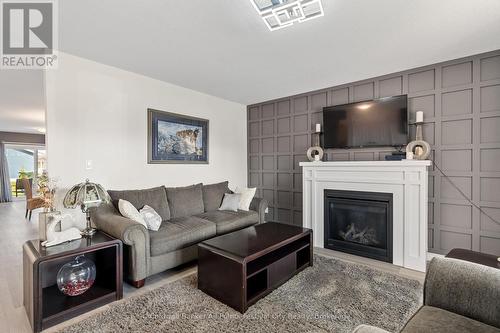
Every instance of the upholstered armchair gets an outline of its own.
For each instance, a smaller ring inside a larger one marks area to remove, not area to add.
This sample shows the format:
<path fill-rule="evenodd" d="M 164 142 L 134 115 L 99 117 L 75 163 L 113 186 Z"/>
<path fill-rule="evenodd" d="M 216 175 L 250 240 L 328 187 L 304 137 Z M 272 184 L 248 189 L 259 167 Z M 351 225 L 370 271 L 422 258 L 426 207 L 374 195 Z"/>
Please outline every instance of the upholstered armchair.
<path fill-rule="evenodd" d="M 456 259 L 446 258 L 434 258 L 429 265 L 424 286 L 424 304 L 409 320 L 402 329 L 401 333 L 450 332 L 500 332 L 500 269 Z M 361 325 L 356 328 L 353 333 L 389 333 L 384 330 L 373 326 Z"/>

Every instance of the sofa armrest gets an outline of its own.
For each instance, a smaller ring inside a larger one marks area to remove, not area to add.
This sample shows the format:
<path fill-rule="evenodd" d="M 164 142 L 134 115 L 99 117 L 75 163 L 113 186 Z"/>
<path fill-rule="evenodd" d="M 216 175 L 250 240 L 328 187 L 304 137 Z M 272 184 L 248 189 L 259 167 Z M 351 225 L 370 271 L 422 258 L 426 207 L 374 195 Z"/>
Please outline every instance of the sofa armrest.
<path fill-rule="evenodd" d="M 265 222 L 265 218 L 266 210 L 268 207 L 268 203 L 266 199 L 262 198 L 254 197 L 251 202 L 250 207 L 249 209 L 258 212 L 259 216 L 259 223 L 263 223 Z"/>
<path fill-rule="evenodd" d="M 451 258 L 434 258 L 429 265 L 424 286 L 424 304 L 436 307 L 462 315 L 496 327 L 500 328 L 500 270 L 495 268 Z"/>
<path fill-rule="evenodd" d="M 135 282 L 146 278 L 148 274 L 148 266 L 150 255 L 150 244 L 149 233 L 143 225 L 130 219 L 126 218 L 119 214 L 112 204 L 105 204 L 96 208 L 91 211 L 91 218 L 98 229 L 112 236 L 121 240 L 124 244 L 129 246 L 130 250 L 127 264 L 124 261 L 124 265 L 128 265 L 128 278 Z"/>
<path fill-rule="evenodd" d="M 389 332 L 385 330 L 374 326 L 366 325 L 359 325 L 354 329 L 352 333 L 389 333 Z"/>

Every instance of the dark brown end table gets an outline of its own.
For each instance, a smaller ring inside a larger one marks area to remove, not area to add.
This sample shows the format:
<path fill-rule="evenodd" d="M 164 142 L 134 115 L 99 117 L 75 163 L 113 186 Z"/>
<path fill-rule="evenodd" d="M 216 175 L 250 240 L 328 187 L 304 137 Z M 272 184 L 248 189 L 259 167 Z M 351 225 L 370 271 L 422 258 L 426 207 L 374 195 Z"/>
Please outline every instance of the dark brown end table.
<path fill-rule="evenodd" d="M 500 263 L 498 260 L 499 256 L 495 256 L 493 255 L 460 248 L 455 248 L 450 251 L 446 256 L 447 258 L 451 258 L 463 260 L 479 264 L 485 265 L 491 267 L 500 269 Z"/>
<path fill-rule="evenodd" d="M 123 293 L 122 270 L 122 242 L 102 232 L 98 232 L 91 237 L 77 240 L 46 248 L 42 246 L 39 240 L 27 241 L 23 246 L 23 301 L 29 320 L 34 332 L 38 332 L 76 316 L 111 302 L 122 298 Z M 59 270 L 62 266 L 82 254 L 91 259 L 96 264 L 96 280 L 90 289 L 78 296 L 67 296 L 60 292 L 57 286 L 56 277 Z"/>
<path fill-rule="evenodd" d="M 198 245 L 198 288 L 209 295 L 242 313 L 250 306 L 305 268 L 313 265 L 313 238 L 312 230 L 300 227 L 277 223 L 269 222 L 210 239 Z"/>

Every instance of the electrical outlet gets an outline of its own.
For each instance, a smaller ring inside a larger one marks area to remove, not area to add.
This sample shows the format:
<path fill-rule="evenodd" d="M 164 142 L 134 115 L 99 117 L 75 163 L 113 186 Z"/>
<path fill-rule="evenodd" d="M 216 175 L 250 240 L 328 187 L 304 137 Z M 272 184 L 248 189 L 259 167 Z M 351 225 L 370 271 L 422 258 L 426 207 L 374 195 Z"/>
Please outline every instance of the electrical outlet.
<path fill-rule="evenodd" d="M 93 161 L 91 160 L 86 160 L 85 165 L 86 170 L 92 170 L 93 166 Z"/>

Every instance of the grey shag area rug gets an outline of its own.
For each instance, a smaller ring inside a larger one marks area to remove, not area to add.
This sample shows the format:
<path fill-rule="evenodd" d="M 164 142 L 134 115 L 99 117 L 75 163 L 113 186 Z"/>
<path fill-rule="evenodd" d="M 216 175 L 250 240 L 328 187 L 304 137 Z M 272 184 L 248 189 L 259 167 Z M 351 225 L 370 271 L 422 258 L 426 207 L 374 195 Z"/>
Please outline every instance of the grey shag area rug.
<path fill-rule="evenodd" d="M 86 319 L 60 331 L 65 333 L 100 332 L 294 332 L 351 332 L 358 324 L 368 324 L 377 326 L 392 332 L 397 332 L 421 304 L 422 286 L 420 282 L 380 271 L 361 265 L 315 255 L 313 266 L 306 269 L 254 305 L 243 315 L 210 297 L 197 289 L 196 273 L 184 278 L 138 296 L 132 297 Z"/>

